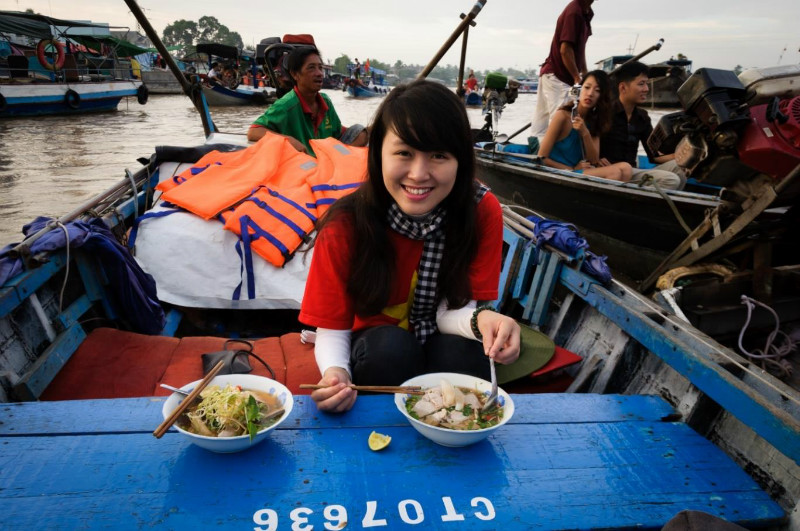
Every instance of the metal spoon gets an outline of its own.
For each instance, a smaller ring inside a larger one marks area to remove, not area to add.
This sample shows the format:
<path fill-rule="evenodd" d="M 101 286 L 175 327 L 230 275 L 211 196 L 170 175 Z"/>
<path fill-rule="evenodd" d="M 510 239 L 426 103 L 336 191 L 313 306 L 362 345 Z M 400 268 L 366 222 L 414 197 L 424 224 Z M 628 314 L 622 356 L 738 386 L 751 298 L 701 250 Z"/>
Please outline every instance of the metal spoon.
<path fill-rule="evenodd" d="M 493 358 L 490 358 L 490 370 L 492 387 L 491 392 L 486 402 L 480 410 L 485 412 L 493 407 L 497 399 L 498 395 L 498 387 L 495 366 Z"/>
<path fill-rule="evenodd" d="M 177 388 L 167 384 L 161 383 L 160 385 L 161 387 L 174 392 L 180 394 L 184 396 L 188 396 L 190 393 L 190 391 L 186 391 L 179 388 Z"/>

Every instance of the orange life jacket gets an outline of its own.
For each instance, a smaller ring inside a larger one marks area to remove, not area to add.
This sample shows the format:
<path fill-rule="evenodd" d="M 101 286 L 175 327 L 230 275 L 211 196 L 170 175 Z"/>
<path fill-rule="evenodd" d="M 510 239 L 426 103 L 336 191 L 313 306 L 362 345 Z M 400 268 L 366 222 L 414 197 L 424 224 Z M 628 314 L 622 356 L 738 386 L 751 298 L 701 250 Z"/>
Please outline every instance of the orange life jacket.
<path fill-rule="evenodd" d="M 355 190 L 366 178 L 367 148 L 347 146 L 332 138 L 311 141 L 312 148 L 317 155 L 318 164 L 315 171 L 303 175 L 301 179 L 282 179 L 283 186 L 274 186 L 270 183 L 257 190 L 237 206 L 231 215 L 225 214 L 225 228 L 239 235 L 243 243 L 246 261 L 250 249 L 277 266 L 283 266 L 313 230 L 317 220 L 335 200 Z M 277 173 L 285 178 L 284 169 L 280 168 Z M 285 171 L 297 174 L 296 170 L 290 168 Z"/>
<path fill-rule="evenodd" d="M 192 167 L 175 178 L 162 182 L 157 188 L 163 191 L 162 199 L 207 219 L 216 217 L 224 223 L 224 227 L 240 236 L 245 267 L 252 270 L 252 250 L 278 267 L 282 267 L 313 230 L 317 220 L 335 200 L 355 190 L 366 178 L 367 148 L 347 146 L 333 138 L 310 140 L 317 158 L 295 150 L 286 138 L 276 135 L 265 135 L 259 142 L 241 151 L 230 153 L 212 152 L 203 157 Z"/>

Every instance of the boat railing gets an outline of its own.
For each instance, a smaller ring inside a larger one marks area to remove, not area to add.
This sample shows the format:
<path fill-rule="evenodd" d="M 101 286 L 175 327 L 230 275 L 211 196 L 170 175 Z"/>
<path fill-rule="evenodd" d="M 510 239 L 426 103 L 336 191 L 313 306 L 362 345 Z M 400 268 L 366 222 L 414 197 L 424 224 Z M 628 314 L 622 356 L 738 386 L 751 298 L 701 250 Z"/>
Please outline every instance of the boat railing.
<path fill-rule="evenodd" d="M 534 243 L 529 234 L 510 223 L 507 216 L 504 222 L 504 243 L 507 250 L 501 273 L 499 308 L 508 313 L 523 308 L 522 321 L 553 334 L 558 329 L 575 296 L 588 304 L 648 351 L 656 356 L 698 389 L 793 461 L 800 462 L 800 395 L 780 380 L 766 376 L 737 354 L 630 288 L 614 280 L 605 285 L 580 269 L 580 261 L 555 251 L 552 247 L 542 246 L 535 255 L 530 251 Z M 759 390 L 741 379 L 741 372 L 748 372 L 761 383 Z M 558 305 L 551 302 L 558 285 L 563 299 Z M 550 318 L 546 311 L 559 308 L 558 313 Z M 576 380 L 571 389 L 577 389 L 582 384 Z"/>
<path fill-rule="evenodd" d="M 38 68 L 38 62 L 32 65 L 28 62 L 26 57 L 20 56 L 9 56 L 7 68 L 0 67 L 0 83 L 26 83 L 77 82 L 95 82 L 117 80 L 133 80 L 134 78 L 131 68 L 115 64 L 103 63 L 94 64 L 86 63 L 77 63 L 74 59 L 70 62 L 65 60 L 65 66 L 52 71 Z M 21 58 L 25 61 L 12 60 L 12 58 Z"/>

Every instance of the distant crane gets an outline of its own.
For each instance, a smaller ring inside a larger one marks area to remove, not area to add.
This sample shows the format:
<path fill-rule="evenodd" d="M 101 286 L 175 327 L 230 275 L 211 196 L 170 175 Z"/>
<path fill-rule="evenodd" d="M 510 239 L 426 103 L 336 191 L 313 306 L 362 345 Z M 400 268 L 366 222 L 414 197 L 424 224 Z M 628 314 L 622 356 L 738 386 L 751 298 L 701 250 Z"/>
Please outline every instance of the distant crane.
<path fill-rule="evenodd" d="M 783 50 L 782 50 L 778 60 L 777 63 L 779 66 L 780 64 L 784 54 L 787 50 L 787 46 L 784 46 Z"/>
<path fill-rule="evenodd" d="M 633 52 L 635 49 L 638 42 L 639 34 L 637 34 L 634 42 L 633 45 L 628 47 L 628 52 L 629 54 L 633 54 Z"/>

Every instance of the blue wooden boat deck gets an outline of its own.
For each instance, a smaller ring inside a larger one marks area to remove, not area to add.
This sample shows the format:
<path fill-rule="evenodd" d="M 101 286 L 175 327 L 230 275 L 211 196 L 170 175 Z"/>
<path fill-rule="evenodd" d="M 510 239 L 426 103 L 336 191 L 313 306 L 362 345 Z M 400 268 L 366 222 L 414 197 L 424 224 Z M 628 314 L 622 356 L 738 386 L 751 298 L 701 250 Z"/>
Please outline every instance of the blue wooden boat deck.
<path fill-rule="evenodd" d="M 388 395 L 362 396 L 347 415 L 322 415 L 308 396 L 298 396 L 291 417 L 262 444 L 239 454 L 217 455 L 194 446 L 172 429 L 159 441 L 151 433 L 161 421 L 162 398 L 152 398 L 4 404 L 0 409 L 0 509 L 4 529 L 148 528 L 199 529 L 213 526 L 268 530 L 293 528 L 316 529 L 408 528 L 412 523 L 426 529 L 552 529 L 629 528 L 658 529 L 684 508 L 704 511 L 752 528 L 782 522 L 785 514 L 726 454 L 684 424 L 670 421 L 674 412 L 660 397 L 574 394 L 513 395 L 516 406 L 515 418 L 487 440 L 467 448 L 446 448 L 428 441 L 407 424 Z M 390 446 L 380 452 L 369 451 L 366 440 L 373 430 L 393 436 Z"/>

